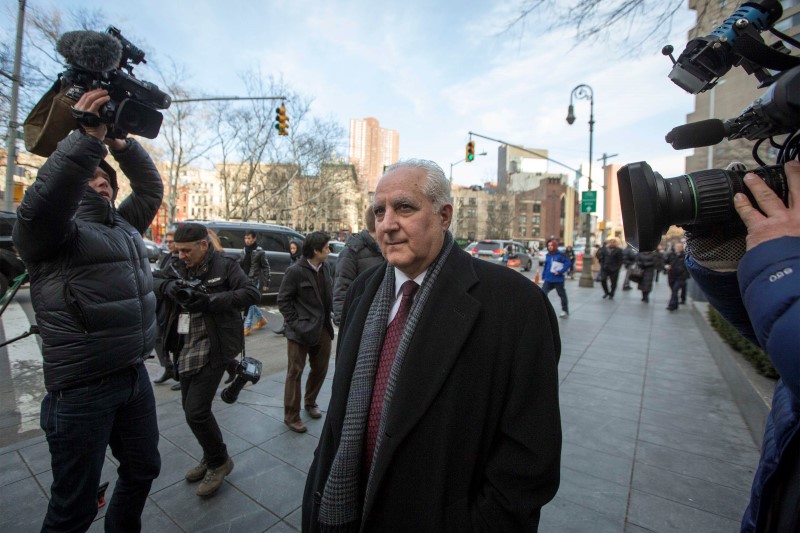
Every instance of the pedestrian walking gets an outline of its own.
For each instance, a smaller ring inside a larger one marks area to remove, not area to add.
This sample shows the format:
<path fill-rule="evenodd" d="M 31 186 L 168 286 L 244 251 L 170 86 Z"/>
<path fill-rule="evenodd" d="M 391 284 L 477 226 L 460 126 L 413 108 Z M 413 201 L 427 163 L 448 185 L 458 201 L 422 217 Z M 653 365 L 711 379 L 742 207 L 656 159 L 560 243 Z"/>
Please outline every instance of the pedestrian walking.
<path fill-rule="evenodd" d="M 287 339 L 288 366 L 284 395 L 284 423 L 293 431 L 300 433 L 306 432 L 307 428 L 300 418 L 301 400 L 309 416 L 315 419 L 322 417 L 316 400 L 327 373 L 334 333 L 332 321 L 332 279 L 327 261 L 330 252 L 328 234 L 316 230 L 308 235 L 303 243 L 302 256 L 287 269 L 278 293 L 278 306 L 284 318 L 285 335 Z M 305 395 L 301 391 L 301 379 L 307 357 L 311 371 L 306 381 Z"/>
<path fill-rule="evenodd" d="M 671 296 L 667 308 L 669 311 L 677 311 L 679 304 L 686 304 L 686 289 L 687 281 L 690 276 L 685 264 L 685 256 L 683 243 L 676 243 L 674 246 L 674 252 L 670 255 L 669 260 L 665 266 L 667 273 L 668 282 L 671 290 Z"/>
<path fill-rule="evenodd" d="M 655 273 L 659 261 L 660 253 L 656 251 L 641 252 L 636 255 L 636 264 L 643 270 L 642 279 L 638 284 L 638 288 L 642 294 L 641 302 L 649 303 L 649 295 L 652 290 Z"/>
<path fill-rule="evenodd" d="M 564 283 L 565 279 L 565 275 L 571 264 L 569 259 L 558 250 L 558 240 L 552 239 L 547 242 L 547 248 L 548 252 L 543 269 L 543 281 L 542 290 L 546 296 L 552 290 L 556 291 L 561 301 L 561 306 L 562 310 L 558 317 L 567 318 L 569 314 L 568 298 L 566 292 Z"/>
<path fill-rule="evenodd" d="M 604 294 L 603 298 L 607 298 L 613 301 L 617 285 L 619 273 L 623 263 L 623 254 L 621 249 L 619 248 L 617 239 L 612 237 L 606 243 L 602 257 L 600 272 L 600 279 Z M 608 283 L 610 280 L 610 288 Z"/>

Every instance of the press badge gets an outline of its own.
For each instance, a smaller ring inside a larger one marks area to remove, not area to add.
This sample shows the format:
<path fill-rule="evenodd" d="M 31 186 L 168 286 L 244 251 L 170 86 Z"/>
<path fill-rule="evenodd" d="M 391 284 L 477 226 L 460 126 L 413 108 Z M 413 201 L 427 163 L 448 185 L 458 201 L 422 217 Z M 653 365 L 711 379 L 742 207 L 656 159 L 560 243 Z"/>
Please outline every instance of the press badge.
<path fill-rule="evenodd" d="M 190 313 L 181 313 L 178 318 L 177 331 L 178 334 L 189 334 L 190 318 Z"/>

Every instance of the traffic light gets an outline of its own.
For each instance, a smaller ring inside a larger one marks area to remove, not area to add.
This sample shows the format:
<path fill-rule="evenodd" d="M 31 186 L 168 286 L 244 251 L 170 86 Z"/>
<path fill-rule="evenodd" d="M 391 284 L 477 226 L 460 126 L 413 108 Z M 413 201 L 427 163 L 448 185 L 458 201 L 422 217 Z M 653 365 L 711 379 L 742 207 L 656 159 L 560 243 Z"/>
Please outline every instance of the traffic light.
<path fill-rule="evenodd" d="M 288 134 L 288 118 L 286 115 L 286 110 L 285 105 L 282 104 L 279 108 L 276 109 L 276 122 L 275 127 L 278 131 L 278 135 L 287 136 Z"/>
<path fill-rule="evenodd" d="M 467 144 L 466 147 L 466 162 L 470 162 L 474 161 L 475 157 L 475 142 L 470 140 Z"/>

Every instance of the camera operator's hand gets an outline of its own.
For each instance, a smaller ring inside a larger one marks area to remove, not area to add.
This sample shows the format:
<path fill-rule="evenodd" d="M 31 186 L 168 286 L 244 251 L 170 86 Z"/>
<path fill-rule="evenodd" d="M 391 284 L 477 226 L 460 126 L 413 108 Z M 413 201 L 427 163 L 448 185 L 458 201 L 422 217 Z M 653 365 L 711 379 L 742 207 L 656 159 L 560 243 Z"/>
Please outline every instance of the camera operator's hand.
<path fill-rule="evenodd" d="M 73 107 L 75 111 L 87 113 L 99 117 L 99 110 L 111 99 L 108 93 L 105 89 L 96 89 L 85 92 Z M 107 138 L 107 125 L 101 122 L 92 125 L 83 120 L 77 120 L 85 132 L 90 135 L 102 141 L 107 145 L 116 151 L 123 151 L 127 146 L 125 139 Z"/>
<path fill-rule="evenodd" d="M 99 111 L 101 107 L 111 100 L 107 91 L 103 89 L 94 89 L 84 93 L 73 107 L 77 111 L 95 115 L 99 118 Z M 80 125 L 86 133 L 102 141 L 105 139 L 107 132 L 107 126 L 101 122 L 95 125 L 90 125 L 83 121 L 79 120 Z"/>
<path fill-rule="evenodd" d="M 206 312 L 209 308 L 209 301 L 210 303 L 209 295 L 201 291 L 194 290 L 192 293 L 191 299 L 186 303 L 182 304 L 185 309 L 191 312 Z"/>
<path fill-rule="evenodd" d="M 749 250 L 764 242 L 786 236 L 800 236 L 800 161 L 790 161 L 784 165 L 789 192 L 788 207 L 784 205 L 782 201 L 768 185 L 754 174 L 750 173 L 744 177 L 744 182 L 753 194 L 763 214 L 758 209 L 754 208 L 744 193 L 737 193 L 734 198 L 734 205 L 739 215 L 747 227 L 746 248 Z"/>

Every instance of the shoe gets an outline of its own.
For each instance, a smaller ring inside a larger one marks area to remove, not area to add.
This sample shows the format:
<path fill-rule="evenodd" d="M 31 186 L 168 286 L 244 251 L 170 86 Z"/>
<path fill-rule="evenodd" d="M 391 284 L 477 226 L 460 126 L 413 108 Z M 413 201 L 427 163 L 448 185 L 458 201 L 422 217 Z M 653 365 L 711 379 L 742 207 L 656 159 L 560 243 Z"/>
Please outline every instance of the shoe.
<path fill-rule="evenodd" d="M 253 330 L 257 330 L 263 328 L 267 323 L 267 322 L 266 318 L 261 318 L 252 328 Z"/>
<path fill-rule="evenodd" d="M 628 286 L 623 286 L 622 290 L 625 291 L 632 290 L 632 287 Z"/>
<path fill-rule="evenodd" d="M 609 294 L 607 293 L 603 295 L 603 299 L 605 299 L 609 297 Z"/>
<path fill-rule="evenodd" d="M 677 309 L 677 307 L 673 308 L 674 307 L 667 307 L 666 309 L 671 312 L 676 311 Z"/>
<path fill-rule="evenodd" d="M 307 431 L 307 427 L 300 420 L 293 422 L 284 422 L 289 428 L 291 430 L 298 433 L 304 433 Z"/>
<path fill-rule="evenodd" d="M 197 496 L 206 497 L 213 495 L 222 485 L 225 477 L 233 470 L 234 464 L 231 458 L 229 456 L 224 464 L 216 468 L 208 468 L 202 481 L 196 491 Z"/>
<path fill-rule="evenodd" d="M 169 370 L 165 369 L 162 375 L 158 378 L 152 381 L 156 384 L 161 384 L 174 377 L 172 370 Z"/>
<path fill-rule="evenodd" d="M 249 328 L 244 328 L 244 336 L 248 336 L 251 335 L 251 329 Z"/>
<path fill-rule="evenodd" d="M 278 335 L 285 335 L 285 327 L 283 327 L 278 331 L 275 333 Z"/>
<path fill-rule="evenodd" d="M 208 468 L 204 459 L 199 464 L 188 471 L 185 475 L 185 480 L 191 483 L 199 481 L 203 479 L 205 475 Z"/>
<path fill-rule="evenodd" d="M 611 300 L 613 300 L 614 296 L 614 294 L 611 294 L 607 297 Z"/>
<path fill-rule="evenodd" d="M 316 419 L 318 419 L 322 417 L 322 413 L 316 405 L 312 406 L 306 406 L 305 408 L 311 418 Z"/>
<path fill-rule="evenodd" d="M 173 384 L 170 388 L 170 390 L 175 391 L 179 391 L 181 390 L 181 386 L 180 382 Z"/>
<path fill-rule="evenodd" d="M 559 315 L 560 318 L 567 318 L 569 317 L 569 313 L 565 311 L 562 311 Z"/>
<path fill-rule="evenodd" d="M 684 300 L 682 301 L 680 301 L 681 306 L 682 305 L 685 305 L 686 303 L 686 301 Z"/>

